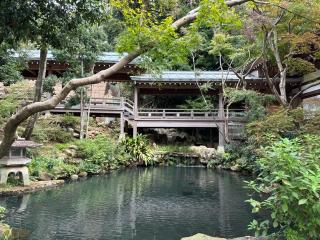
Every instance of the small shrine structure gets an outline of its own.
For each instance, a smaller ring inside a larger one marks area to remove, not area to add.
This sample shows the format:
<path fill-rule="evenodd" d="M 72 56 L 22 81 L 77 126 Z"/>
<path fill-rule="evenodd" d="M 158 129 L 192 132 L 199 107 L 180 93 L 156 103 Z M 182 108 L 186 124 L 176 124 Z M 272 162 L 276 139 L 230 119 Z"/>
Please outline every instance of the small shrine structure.
<path fill-rule="evenodd" d="M 35 148 L 41 146 L 41 144 L 36 143 L 32 141 L 25 140 L 24 138 L 20 138 L 14 142 L 9 150 L 7 155 L 0 159 L 0 184 L 6 184 L 9 174 L 14 174 L 15 176 L 19 176 L 22 182 L 25 186 L 30 184 L 28 167 L 26 165 L 32 160 L 26 156 L 27 148 Z"/>

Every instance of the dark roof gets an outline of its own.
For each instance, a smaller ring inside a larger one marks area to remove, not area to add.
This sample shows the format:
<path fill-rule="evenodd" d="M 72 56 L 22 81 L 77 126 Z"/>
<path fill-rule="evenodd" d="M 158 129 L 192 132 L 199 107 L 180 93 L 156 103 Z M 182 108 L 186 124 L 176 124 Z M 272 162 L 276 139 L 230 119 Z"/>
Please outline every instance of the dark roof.
<path fill-rule="evenodd" d="M 19 139 L 17 139 L 12 145 L 12 147 L 22 148 L 26 147 L 29 148 L 33 148 L 42 146 L 43 145 L 29 140 Z"/>
<path fill-rule="evenodd" d="M 191 71 L 164 71 L 158 76 L 157 76 L 150 74 L 143 74 L 139 76 L 131 76 L 131 79 L 135 81 L 139 81 L 143 82 L 148 81 L 153 81 L 176 82 L 190 82 L 194 81 L 195 82 L 200 81 L 204 82 L 211 81 L 216 81 L 220 82 L 223 78 L 227 80 L 228 81 L 238 81 L 239 79 L 233 72 L 227 71 L 201 71 L 197 72 Z M 263 79 L 253 75 L 249 75 L 245 78 L 248 80 L 261 80 Z"/>
<path fill-rule="evenodd" d="M 122 54 L 115 52 L 102 52 L 98 57 L 97 62 L 108 63 L 115 63 L 119 62 L 119 61 L 124 54 Z M 33 60 L 35 61 L 40 59 L 40 50 L 23 50 L 21 54 L 26 54 L 28 60 Z M 47 54 L 47 60 L 55 60 L 55 58 L 52 52 L 52 51 L 49 50 Z M 136 59 L 132 61 L 131 64 L 136 64 L 140 61 L 137 59 Z M 20 55 L 20 53 L 19 52 L 15 52 L 14 55 L 14 57 L 19 57 Z"/>

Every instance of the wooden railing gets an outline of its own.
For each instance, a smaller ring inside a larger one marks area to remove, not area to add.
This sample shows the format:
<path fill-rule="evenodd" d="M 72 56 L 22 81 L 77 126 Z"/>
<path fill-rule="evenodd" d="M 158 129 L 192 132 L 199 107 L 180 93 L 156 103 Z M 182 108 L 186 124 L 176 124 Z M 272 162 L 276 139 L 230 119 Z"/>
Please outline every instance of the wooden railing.
<path fill-rule="evenodd" d="M 136 117 L 140 119 L 173 119 L 171 118 L 178 119 L 202 119 L 207 120 L 217 119 L 219 115 L 217 110 L 210 110 L 212 111 L 206 110 L 208 111 L 201 109 L 139 109 L 139 110 Z M 245 114 L 242 109 L 232 109 L 228 111 L 228 117 L 231 118 L 244 118 Z"/>
<path fill-rule="evenodd" d="M 135 115 L 134 103 L 131 100 L 121 97 L 117 98 L 92 98 L 90 102 L 90 107 L 91 111 L 98 113 L 100 112 L 103 113 L 118 111 L 123 113 L 125 117 L 130 117 L 139 120 L 145 120 L 166 119 L 207 120 L 215 120 L 219 119 L 219 114 L 218 109 L 209 110 L 197 109 L 151 109 L 139 108 Z M 243 109 L 230 109 L 225 112 L 225 116 L 228 115 L 229 120 L 243 120 L 245 116 L 245 113 Z M 52 112 L 62 112 L 67 111 L 76 112 L 80 111 L 80 104 L 76 105 L 66 108 L 66 101 L 62 101 Z M 89 103 L 87 102 L 84 107 L 85 112 L 89 109 Z"/>

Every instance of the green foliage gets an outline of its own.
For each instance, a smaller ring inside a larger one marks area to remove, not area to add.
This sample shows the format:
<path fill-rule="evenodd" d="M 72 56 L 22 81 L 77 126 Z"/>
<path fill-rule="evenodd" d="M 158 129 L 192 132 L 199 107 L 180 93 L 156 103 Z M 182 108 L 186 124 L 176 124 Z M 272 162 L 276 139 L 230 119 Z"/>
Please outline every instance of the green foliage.
<path fill-rule="evenodd" d="M 61 81 L 58 77 L 54 75 L 51 75 L 47 77 L 43 80 L 43 92 L 49 93 L 53 94 L 54 92 L 54 88 L 57 83 Z"/>
<path fill-rule="evenodd" d="M 92 168 L 109 169 L 113 169 L 117 168 L 120 163 L 118 159 L 117 160 L 118 152 L 115 143 L 111 140 L 104 136 L 100 135 L 93 139 L 86 139 L 75 142 L 76 146 L 78 147 L 77 156 L 85 160 L 86 164 L 84 166 Z"/>
<path fill-rule="evenodd" d="M 209 97 L 199 97 L 195 99 L 187 99 L 184 104 L 178 105 L 177 107 L 181 109 L 194 109 L 209 110 L 213 110 L 214 108 L 213 99 Z"/>
<path fill-rule="evenodd" d="M 248 122 L 251 122 L 255 120 L 261 119 L 266 116 L 266 106 L 271 103 L 275 101 L 274 97 L 272 95 L 268 95 L 262 94 L 252 90 L 247 90 L 231 88 L 225 88 L 224 94 L 225 102 L 229 105 L 233 104 L 234 103 L 244 102 L 247 106 L 247 110 L 246 114 Z"/>
<path fill-rule="evenodd" d="M 64 114 L 62 117 L 61 122 L 62 126 L 67 128 L 69 127 L 74 128 L 78 125 L 80 124 L 80 120 L 79 117 L 77 117 L 71 114 Z"/>
<path fill-rule="evenodd" d="M 138 135 L 137 137 L 133 138 L 125 138 L 121 141 L 121 145 L 123 146 L 125 152 L 131 157 L 134 162 L 139 162 L 143 161 L 146 166 L 151 164 L 152 166 L 153 162 L 153 157 L 151 149 L 148 141 L 146 137 L 142 135 Z"/>
<path fill-rule="evenodd" d="M 296 136 L 300 133 L 300 128 L 302 127 L 304 119 L 303 110 L 300 108 L 290 111 L 284 110 L 280 110 L 274 113 L 269 115 L 262 119 L 248 124 L 246 128 L 249 142 L 257 148 L 260 146 L 266 146 L 271 144 L 275 140 L 280 139 L 283 137 L 287 137 L 292 138 Z"/>
<path fill-rule="evenodd" d="M 4 40 L 13 44 L 22 41 L 35 43 L 36 45 L 41 47 L 46 46 L 58 47 L 62 43 L 69 40 L 66 36 L 72 37 L 76 35 L 79 27 L 88 23 L 97 23 L 104 19 L 104 13 L 106 5 L 105 1 L 89 0 L 81 0 L 59 1 L 39 1 L 33 0 L 29 1 L 19 0 L 15 1 L 7 0 L 0 1 L 0 43 Z"/>
<path fill-rule="evenodd" d="M 6 49 L 5 48 L 9 46 L 4 46 L 4 44 L 0 45 L 0 82 L 1 82 L 5 85 L 3 86 L 8 86 L 22 80 L 22 77 L 21 72 L 25 66 L 25 59 L 23 55 L 17 58 L 13 57 L 13 52 Z"/>
<path fill-rule="evenodd" d="M 8 92 L 4 97 L 0 99 L 0 125 L 4 123 L 6 119 L 10 117 L 14 112 L 29 100 L 32 94 L 32 90 L 33 90 L 32 86 L 26 81 L 21 81 L 6 88 Z"/>
<path fill-rule="evenodd" d="M 234 9 L 229 8 L 226 4 L 224 0 L 218 0 L 214 1 L 208 0 L 202 0 L 199 5 L 200 9 L 199 10 L 199 14 L 195 22 L 195 26 L 196 25 L 199 27 L 204 27 L 211 28 L 211 27 L 227 29 L 235 29 L 240 28 L 242 24 L 239 18 Z"/>
<path fill-rule="evenodd" d="M 231 35 L 227 33 L 223 32 L 216 33 L 211 41 L 209 54 L 217 56 L 221 56 L 226 62 L 226 60 L 231 61 L 234 67 L 238 67 L 242 66 L 257 57 L 259 53 L 255 42 L 248 41 L 243 35 Z"/>
<path fill-rule="evenodd" d="M 300 129 L 301 134 L 311 134 L 320 135 L 320 112 L 313 112 L 309 113 L 306 111 L 304 111 L 306 117 L 307 116 L 309 115 L 309 117 L 304 118 L 304 122 Z"/>
<path fill-rule="evenodd" d="M 285 138 L 279 141 L 275 142 L 270 146 L 263 149 L 263 155 L 258 162 L 261 172 L 258 178 L 254 181 L 249 182 L 249 187 L 259 193 L 267 193 L 268 197 L 264 201 L 259 201 L 251 199 L 249 201 L 253 208 L 252 212 L 258 212 L 262 209 L 268 209 L 271 213 L 272 224 L 273 228 L 278 228 L 288 240 L 299 239 L 317 239 L 320 234 L 320 168 L 319 164 L 320 144 L 320 136 L 306 135 L 302 137 L 290 140 Z M 251 222 L 251 227 L 259 230 L 257 221 Z M 258 230 L 257 234 L 265 234 L 265 228 L 262 233 Z"/>
<path fill-rule="evenodd" d="M 32 134 L 32 137 L 35 141 L 43 143 L 53 142 L 60 143 L 64 143 L 69 142 L 73 140 L 73 136 L 72 132 L 69 132 L 63 129 L 58 125 L 52 124 L 45 126 L 40 123 L 41 124 L 37 124 Z"/>
<path fill-rule="evenodd" d="M 44 172 L 49 173 L 56 177 L 63 176 L 65 173 L 72 174 L 76 172 L 77 171 L 71 168 L 75 167 L 67 164 L 66 164 L 62 158 L 51 157 L 43 156 L 39 156 L 32 159 L 28 166 L 31 176 L 38 177 L 41 172 Z"/>
<path fill-rule="evenodd" d="M 287 61 L 288 67 L 288 76 L 296 76 L 294 77 L 300 76 L 316 71 L 317 69 L 314 64 L 310 62 L 300 58 L 292 58 Z"/>
<path fill-rule="evenodd" d="M 171 145 L 165 144 L 167 145 L 156 145 L 155 151 L 156 149 L 156 151 L 167 152 L 176 152 L 187 153 L 191 153 L 193 152 L 191 148 L 190 147 L 190 146 L 183 145 L 179 145 L 175 144 L 176 145 Z"/>

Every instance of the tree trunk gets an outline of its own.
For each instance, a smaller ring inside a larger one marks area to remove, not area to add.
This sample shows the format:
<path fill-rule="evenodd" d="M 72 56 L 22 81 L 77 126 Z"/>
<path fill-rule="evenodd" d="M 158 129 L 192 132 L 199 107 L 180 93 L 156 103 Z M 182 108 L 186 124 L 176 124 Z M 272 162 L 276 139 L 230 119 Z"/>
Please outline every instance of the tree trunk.
<path fill-rule="evenodd" d="M 84 90 L 82 87 L 80 97 L 80 139 L 83 139 L 84 137 L 84 130 L 85 118 L 85 114 L 86 116 L 84 109 L 85 105 L 84 98 Z"/>
<path fill-rule="evenodd" d="M 120 61 L 107 69 L 101 71 L 93 75 L 88 77 L 80 78 L 73 79 L 66 84 L 63 88 L 61 92 L 49 99 L 42 102 L 35 102 L 26 106 L 21 109 L 15 114 L 10 117 L 6 123 L 3 130 L 4 134 L 4 138 L 0 145 L 0 158 L 6 155 L 15 139 L 15 134 L 17 129 L 19 125 L 29 117 L 37 113 L 55 108 L 61 101 L 65 99 L 70 92 L 78 87 L 88 85 L 99 83 L 106 80 L 109 77 L 121 70 L 124 66 L 128 64 L 148 49 L 140 50 L 142 49 L 138 49 L 123 57 Z M 198 15 L 198 11 L 194 10 L 183 17 L 179 19 L 172 24 L 172 27 L 177 31 L 183 26 L 194 21 Z M 251 0 L 232 0 L 225 3 L 230 7 L 242 4 Z"/>
<path fill-rule="evenodd" d="M 40 52 L 39 71 L 35 86 L 35 93 L 34 97 L 33 102 L 40 102 L 41 100 L 43 89 L 43 79 L 44 81 L 46 75 L 47 55 L 47 50 L 46 48 L 42 48 L 41 47 Z M 24 132 L 23 136 L 26 140 L 30 139 L 36 122 L 39 115 L 39 113 L 37 113 L 30 117 Z"/>

